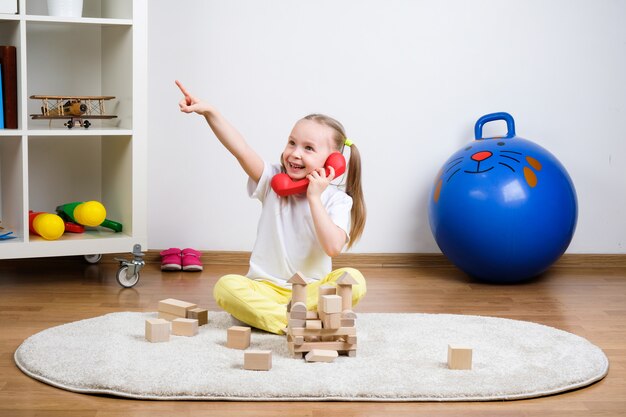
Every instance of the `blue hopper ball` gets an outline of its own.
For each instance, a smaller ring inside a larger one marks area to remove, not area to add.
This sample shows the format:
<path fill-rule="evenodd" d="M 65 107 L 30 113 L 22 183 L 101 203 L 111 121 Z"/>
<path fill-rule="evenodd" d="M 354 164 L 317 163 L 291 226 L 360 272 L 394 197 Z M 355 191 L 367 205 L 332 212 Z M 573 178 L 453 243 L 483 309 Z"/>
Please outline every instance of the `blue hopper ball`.
<path fill-rule="evenodd" d="M 565 252 L 573 236 L 577 220 L 577 198 L 573 184 L 565 168 L 550 152 L 530 141 L 516 136 L 513 117 L 507 113 L 494 113 L 480 117 L 475 126 L 475 140 L 453 154 L 445 163 L 437 175 L 429 203 L 429 218 L 431 230 L 440 249 L 449 260 L 470 276 L 487 282 L 504 284 L 520 282 L 541 274 Z M 508 132 L 506 137 L 482 138 L 483 124 L 496 120 L 506 120 Z"/>

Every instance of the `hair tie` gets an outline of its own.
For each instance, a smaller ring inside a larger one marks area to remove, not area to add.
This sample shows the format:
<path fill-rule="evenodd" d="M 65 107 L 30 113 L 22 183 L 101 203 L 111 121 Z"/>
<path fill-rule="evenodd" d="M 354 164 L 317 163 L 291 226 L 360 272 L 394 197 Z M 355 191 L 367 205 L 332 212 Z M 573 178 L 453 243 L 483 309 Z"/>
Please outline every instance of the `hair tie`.
<path fill-rule="evenodd" d="M 353 143 L 350 139 L 346 138 L 344 142 L 344 146 L 345 145 L 349 147 L 353 145 Z"/>

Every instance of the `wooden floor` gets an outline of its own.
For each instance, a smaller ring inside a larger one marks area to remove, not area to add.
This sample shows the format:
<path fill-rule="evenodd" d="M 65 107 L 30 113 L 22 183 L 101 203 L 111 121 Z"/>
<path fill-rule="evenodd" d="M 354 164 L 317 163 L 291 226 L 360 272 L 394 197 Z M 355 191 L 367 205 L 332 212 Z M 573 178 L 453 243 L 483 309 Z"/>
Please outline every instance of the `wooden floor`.
<path fill-rule="evenodd" d="M 459 403 L 275 402 L 176 402 L 142 401 L 72 393 L 38 382 L 21 373 L 14 364 L 13 353 L 26 337 L 52 326 L 117 311 L 155 311 L 158 300 L 170 297 L 188 300 L 213 310 L 217 309 L 211 295 L 213 286 L 219 276 L 228 273 L 246 273 L 246 266 L 206 266 L 203 273 L 161 273 L 157 265 L 151 263 L 143 269 L 140 282 L 134 289 L 122 289 L 115 281 L 116 264 L 87 265 L 80 257 L 29 261 L 0 261 L 0 416 L 39 416 L 87 417 L 130 416 L 275 416 L 290 415 L 307 416 L 438 415 L 471 416 L 626 416 L 626 268 L 556 268 L 532 283 L 514 286 L 492 286 L 473 282 L 451 267 L 413 268 L 362 268 L 368 283 L 368 294 L 357 308 L 356 312 L 416 312 L 477 314 L 532 321 L 559 328 L 585 337 L 605 351 L 610 361 L 610 371 L 605 379 L 587 388 L 559 395 L 536 399 L 505 402 Z"/>

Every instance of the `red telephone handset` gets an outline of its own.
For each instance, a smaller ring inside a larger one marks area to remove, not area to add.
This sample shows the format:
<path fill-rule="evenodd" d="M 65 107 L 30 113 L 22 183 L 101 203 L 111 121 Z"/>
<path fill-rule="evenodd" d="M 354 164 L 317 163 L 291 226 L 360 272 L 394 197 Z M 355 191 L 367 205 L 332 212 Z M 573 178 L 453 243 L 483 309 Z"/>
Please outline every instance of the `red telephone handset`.
<path fill-rule="evenodd" d="M 306 178 L 301 180 L 295 181 L 290 178 L 286 173 L 279 173 L 274 176 L 271 181 L 271 187 L 278 195 L 282 197 L 306 192 L 309 182 Z M 329 167 L 332 166 L 335 171 L 335 179 L 345 172 L 346 168 L 346 162 L 344 156 L 338 152 L 333 152 L 327 159 L 324 165 L 326 169 L 326 176 L 330 175 L 330 171 Z"/>

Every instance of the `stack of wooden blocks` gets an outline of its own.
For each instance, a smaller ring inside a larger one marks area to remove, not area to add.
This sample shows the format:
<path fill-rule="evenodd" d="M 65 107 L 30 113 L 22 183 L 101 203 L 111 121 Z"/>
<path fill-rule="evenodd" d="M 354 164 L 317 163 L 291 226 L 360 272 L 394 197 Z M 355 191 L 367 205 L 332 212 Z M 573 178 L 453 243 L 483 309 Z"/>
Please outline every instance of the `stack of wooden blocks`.
<path fill-rule="evenodd" d="M 198 334 L 198 327 L 208 323 L 208 310 L 199 308 L 195 304 L 171 298 L 159 301 L 158 312 L 158 319 L 147 319 L 145 325 L 145 338 L 151 342 L 164 342 L 169 341 L 170 333 L 175 335 L 184 336 L 193 336 Z"/>
<path fill-rule="evenodd" d="M 344 273 L 337 281 L 337 286 L 320 286 L 317 311 L 307 311 L 306 302 L 306 288 L 309 282 L 298 272 L 287 282 L 292 284 L 292 298 L 287 309 L 288 326 L 286 330 L 288 345 L 291 354 L 297 358 L 302 358 L 304 354 L 307 361 L 317 361 L 331 362 L 341 353 L 352 357 L 356 356 L 357 343 L 356 322 L 356 315 L 352 310 L 352 286 L 359 283 L 350 274 Z"/>

